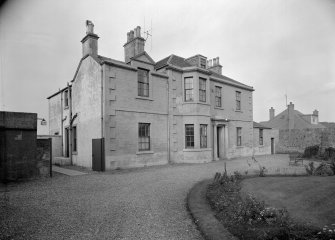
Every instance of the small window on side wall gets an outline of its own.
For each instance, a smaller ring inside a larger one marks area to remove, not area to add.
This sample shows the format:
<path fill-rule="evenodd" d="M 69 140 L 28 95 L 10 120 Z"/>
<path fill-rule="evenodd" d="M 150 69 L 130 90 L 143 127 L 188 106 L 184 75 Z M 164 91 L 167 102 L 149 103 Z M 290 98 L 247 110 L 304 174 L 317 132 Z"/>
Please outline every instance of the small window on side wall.
<path fill-rule="evenodd" d="M 236 129 L 237 141 L 236 145 L 239 146 L 243 145 L 242 144 L 242 128 L 241 127 L 237 127 Z"/>
<path fill-rule="evenodd" d="M 150 123 L 139 123 L 138 128 L 138 150 L 141 151 L 149 151 L 150 149 Z"/>
<path fill-rule="evenodd" d="M 236 92 L 236 110 L 239 111 L 241 110 L 241 92 L 237 91 Z"/>
<path fill-rule="evenodd" d="M 70 91 L 66 90 L 64 92 L 64 106 L 65 108 L 69 106 L 69 92 Z"/>
<path fill-rule="evenodd" d="M 263 129 L 259 129 L 259 145 L 263 145 Z"/>

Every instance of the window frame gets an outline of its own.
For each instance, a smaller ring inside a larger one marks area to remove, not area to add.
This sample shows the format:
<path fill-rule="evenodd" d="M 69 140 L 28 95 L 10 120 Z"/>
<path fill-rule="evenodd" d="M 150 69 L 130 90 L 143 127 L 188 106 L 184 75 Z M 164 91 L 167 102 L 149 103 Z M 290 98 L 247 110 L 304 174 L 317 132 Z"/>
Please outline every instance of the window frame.
<path fill-rule="evenodd" d="M 68 89 L 64 91 L 64 108 L 65 108 L 69 107 L 69 90 Z"/>
<path fill-rule="evenodd" d="M 207 65 L 206 67 L 206 59 L 204 58 L 200 58 L 200 68 L 206 69 Z"/>
<path fill-rule="evenodd" d="M 240 91 L 236 91 L 236 111 L 241 111 L 241 92 Z"/>
<path fill-rule="evenodd" d="M 149 72 L 151 72 L 147 69 L 142 68 L 138 68 L 137 71 L 137 90 L 138 88 L 137 95 L 140 97 L 149 97 L 150 94 L 149 93 L 150 88 L 149 79 Z M 145 74 L 144 74 L 142 80 L 141 77 L 141 73 L 145 73 L 147 74 Z M 146 77 L 144 76 L 146 75 Z M 146 79 L 146 82 L 145 80 Z"/>
<path fill-rule="evenodd" d="M 242 146 L 242 127 L 237 127 L 236 130 L 236 145 L 238 146 Z"/>
<path fill-rule="evenodd" d="M 206 93 L 207 79 L 199 77 L 199 102 L 206 102 Z"/>
<path fill-rule="evenodd" d="M 193 149 L 195 145 L 194 142 L 194 124 L 185 124 L 185 148 L 188 149 Z M 188 129 L 189 128 L 191 129 Z M 191 131 L 193 132 L 190 132 Z"/>
<path fill-rule="evenodd" d="M 200 124 L 200 148 L 207 148 L 207 124 Z"/>
<path fill-rule="evenodd" d="M 220 86 L 215 86 L 215 107 L 221 108 L 222 106 L 222 87 Z M 218 90 L 219 88 L 219 96 L 218 96 L 217 92 L 218 93 L 217 89 Z"/>
<path fill-rule="evenodd" d="M 263 129 L 259 129 L 259 145 L 263 146 L 264 144 L 264 138 L 263 137 L 264 133 Z"/>
<path fill-rule="evenodd" d="M 194 81 L 192 76 L 190 77 L 185 77 L 184 80 L 184 102 L 193 102 L 194 100 Z M 191 83 L 187 83 L 187 80 L 191 80 Z M 190 96 L 190 98 L 187 98 L 187 96 Z M 189 85 L 188 86 L 188 87 L 185 86 Z M 191 93 L 188 93 L 189 92 Z"/>
<path fill-rule="evenodd" d="M 150 129 L 151 124 L 149 123 L 145 123 L 141 122 L 139 123 L 138 124 L 138 151 L 142 152 L 145 151 L 150 151 L 151 149 Z M 141 128 L 142 127 L 144 128 Z M 143 134 L 145 135 L 142 135 Z"/>

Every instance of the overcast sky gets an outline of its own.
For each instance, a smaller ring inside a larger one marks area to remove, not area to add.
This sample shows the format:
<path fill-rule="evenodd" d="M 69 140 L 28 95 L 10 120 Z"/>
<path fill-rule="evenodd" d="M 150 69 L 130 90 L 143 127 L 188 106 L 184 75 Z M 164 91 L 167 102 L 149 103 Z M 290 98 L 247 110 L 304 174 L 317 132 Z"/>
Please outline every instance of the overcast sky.
<path fill-rule="evenodd" d="M 122 0 L 116 1 L 18 0 L 10 0 L 0 8 L 0 109 L 7 111 L 37 112 L 40 118 L 48 118 L 48 102 L 46 98 L 71 81 L 82 54 L 80 41 L 85 35 L 85 20 L 89 19 L 95 24 L 95 31 L 99 36 L 99 55 L 120 60 L 124 60 L 123 45 L 126 41 L 126 33 L 139 25 L 149 30 L 152 21 L 152 39 L 148 39 L 145 49 L 156 62 L 172 53 L 186 58 L 198 54 L 211 58 L 220 57 L 220 62 L 223 67 L 223 74 L 255 88 L 253 95 L 254 103 L 254 121 L 269 120 L 268 108 L 274 107 L 277 114 L 285 109 L 285 93 L 289 101 L 293 101 L 296 109 L 306 114 L 312 113 L 313 109 L 318 109 L 320 121 L 335 121 L 335 0 L 268 0 L 184 1 L 178 0 L 160 1 Z M 41 129 L 40 133 L 47 133 L 47 127 Z"/>

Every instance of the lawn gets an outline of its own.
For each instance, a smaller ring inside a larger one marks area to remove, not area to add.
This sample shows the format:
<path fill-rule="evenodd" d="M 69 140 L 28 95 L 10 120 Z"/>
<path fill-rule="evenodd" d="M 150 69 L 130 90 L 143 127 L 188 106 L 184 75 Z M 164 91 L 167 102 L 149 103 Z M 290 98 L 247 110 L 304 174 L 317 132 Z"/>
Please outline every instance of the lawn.
<path fill-rule="evenodd" d="M 329 177 L 318 177 L 275 177 L 253 178 L 242 180 L 242 192 L 252 194 L 259 200 L 264 200 L 267 205 L 279 208 L 286 208 L 292 218 L 301 223 L 310 223 L 315 226 L 322 227 L 325 225 L 330 225 L 335 223 L 335 176 Z"/>

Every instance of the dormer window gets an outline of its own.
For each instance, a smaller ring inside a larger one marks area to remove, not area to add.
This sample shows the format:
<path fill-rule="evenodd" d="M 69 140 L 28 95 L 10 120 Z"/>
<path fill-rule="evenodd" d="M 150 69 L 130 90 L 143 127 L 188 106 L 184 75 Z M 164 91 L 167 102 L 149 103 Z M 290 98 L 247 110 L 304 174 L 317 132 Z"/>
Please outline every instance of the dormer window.
<path fill-rule="evenodd" d="M 200 58 L 200 67 L 206 69 L 206 59 L 202 58 Z"/>
<path fill-rule="evenodd" d="M 149 70 L 139 68 L 138 71 L 138 96 L 145 97 L 149 97 Z"/>

